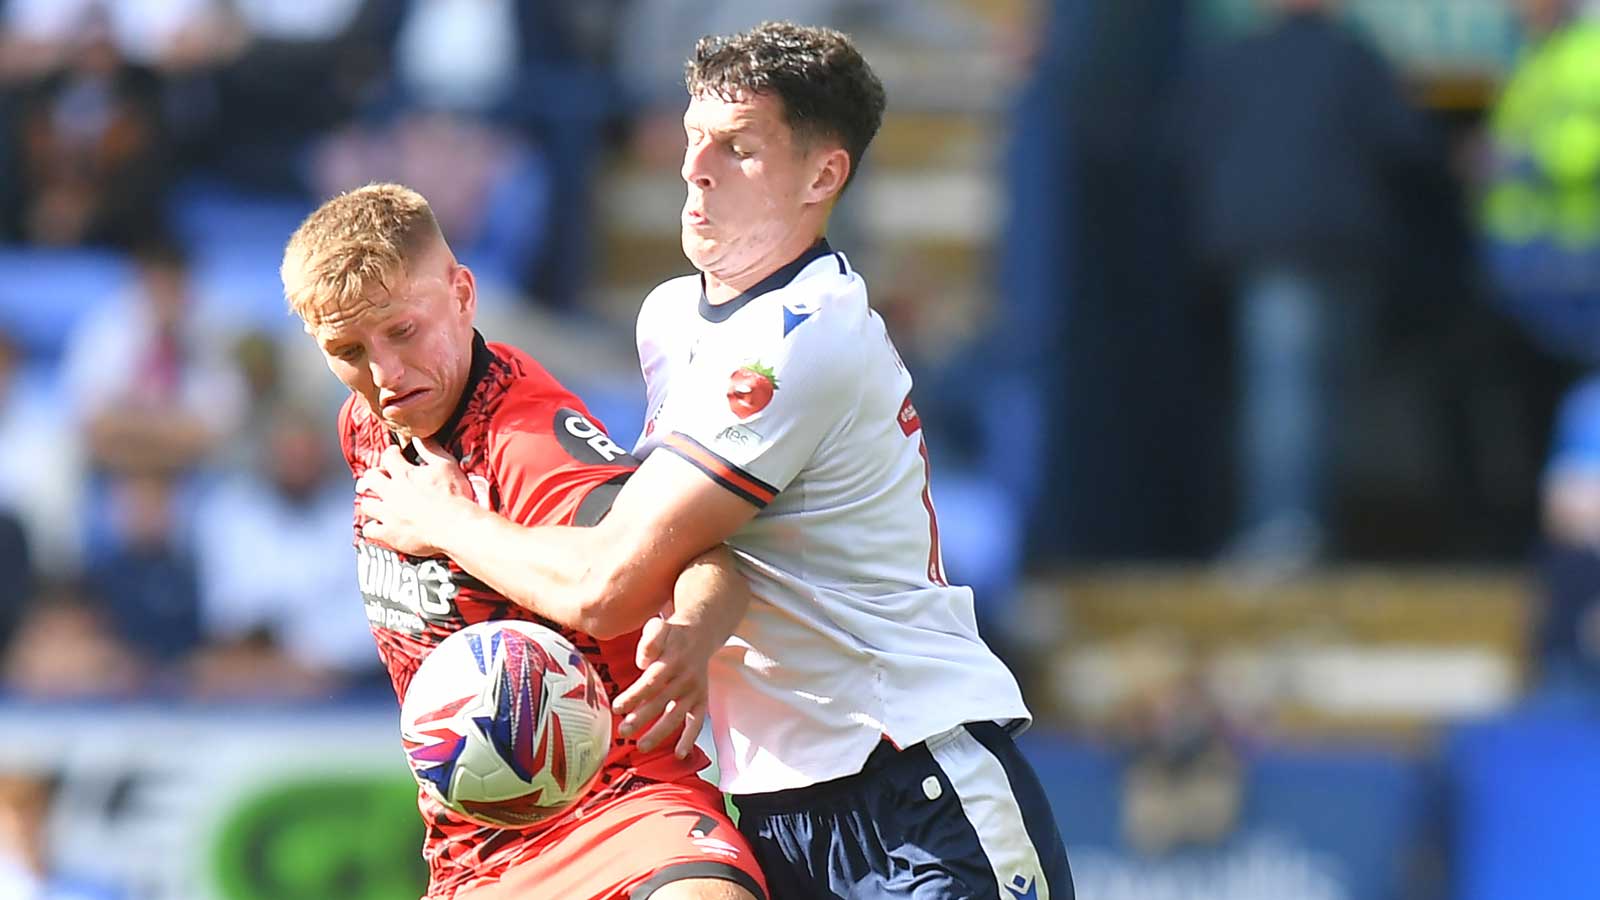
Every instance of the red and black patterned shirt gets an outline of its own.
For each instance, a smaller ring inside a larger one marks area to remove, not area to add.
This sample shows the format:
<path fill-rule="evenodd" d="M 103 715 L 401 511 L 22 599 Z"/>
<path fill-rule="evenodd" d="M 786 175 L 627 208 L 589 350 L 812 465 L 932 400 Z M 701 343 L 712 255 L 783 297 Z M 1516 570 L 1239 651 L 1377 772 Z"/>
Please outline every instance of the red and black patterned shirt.
<path fill-rule="evenodd" d="M 469 380 L 454 414 L 436 438 L 460 462 L 480 504 L 523 525 L 592 525 L 604 515 L 623 481 L 638 464 L 592 420 L 581 402 L 523 351 L 476 337 Z M 362 538 L 358 511 L 355 542 L 360 587 L 378 649 L 400 699 L 425 656 L 448 635 L 469 624 L 500 618 L 536 621 L 563 634 L 585 655 L 613 699 L 640 676 L 634 660 L 639 631 L 604 641 L 555 624 L 506 599 L 444 557 L 415 558 Z M 532 838 L 540 832 L 489 828 L 466 821 L 419 791 L 419 805 L 427 830 L 424 851 L 431 873 L 430 896 L 447 896 L 463 885 L 496 875 L 538 849 Z M 639 781 L 672 781 L 692 778 L 710 762 L 698 749 L 688 760 L 676 760 L 669 747 L 647 753 L 613 734 L 613 746 L 587 805 Z M 382 453 L 397 440 L 361 400 L 353 394 L 338 415 L 342 449 L 355 478 L 378 464 Z"/>

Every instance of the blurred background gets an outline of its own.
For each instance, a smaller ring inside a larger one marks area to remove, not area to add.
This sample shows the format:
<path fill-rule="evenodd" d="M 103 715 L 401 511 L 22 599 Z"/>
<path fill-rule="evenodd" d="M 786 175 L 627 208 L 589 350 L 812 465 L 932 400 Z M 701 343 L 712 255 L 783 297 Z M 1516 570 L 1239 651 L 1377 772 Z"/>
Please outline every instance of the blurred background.
<path fill-rule="evenodd" d="M 0 745 L 0 899 L 416 898 L 423 880 L 411 784 L 396 742 L 395 703 L 366 631 L 350 547 L 350 486 L 332 438 L 340 389 L 284 305 L 276 270 L 285 238 L 322 197 L 371 180 L 402 180 L 425 193 L 484 290 L 482 329 L 541 357 L 626 444 L 638 433 L 643 402 L 631 318 L 650 286 L 689 269 L 677 246 L 683 60 L 697 37 L 782 17 L 851 31 L 889 88 L 890 114 L 829 234 L 869 279 L 874 302 L 916 375 L 951 577 L 975 585 L 983 629 L 1020 674 L 1039 720 L 1024 745 L 1047 783 L 1085 900 L 1459 900 L 1593 896 L 1600 866 L 1600 398 L 1600 12 L 1567 0 L 0 0 Z"/>

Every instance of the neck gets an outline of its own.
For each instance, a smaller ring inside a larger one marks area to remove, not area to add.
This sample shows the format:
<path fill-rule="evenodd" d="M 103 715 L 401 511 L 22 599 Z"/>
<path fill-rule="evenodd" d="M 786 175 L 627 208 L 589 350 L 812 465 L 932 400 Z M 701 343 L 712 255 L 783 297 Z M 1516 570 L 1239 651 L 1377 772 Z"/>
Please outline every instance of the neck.
<path fill-rule="evenodd" d="M 724 303 L 737 297 L 800 256 L 823 236 L 824 228 L 819 225 L 815 227 L 798 227 L 754 262 L 738 269 L 716 269 L 704 271 L 706 299 L 713 304 Z"/>

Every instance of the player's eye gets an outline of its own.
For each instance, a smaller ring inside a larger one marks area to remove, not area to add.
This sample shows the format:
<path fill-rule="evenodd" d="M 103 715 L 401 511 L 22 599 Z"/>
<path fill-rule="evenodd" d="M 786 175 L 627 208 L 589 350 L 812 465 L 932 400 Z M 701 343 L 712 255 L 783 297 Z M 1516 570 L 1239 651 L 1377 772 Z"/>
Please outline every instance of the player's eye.
<path fill-rule="evenodd" d="M 415 331 L 415 324 L 408 322 L 391 330 L 390 334 L 393 339 L 402 339 L 411 336 Z"/>
<path fill-rule="evenodd" d="M 742 160 L 751 158 L 755 152 L 739 145 L 731 145 L 730 149 L 735 158 Z"/>
<path fill-rule="evenodd" d="M 361 354 L 361 347 L 353 345 L 340 348 L 334 351 L 333 355 L 338 359 L 347 362 L 352 362 L 359 358 Z"/>

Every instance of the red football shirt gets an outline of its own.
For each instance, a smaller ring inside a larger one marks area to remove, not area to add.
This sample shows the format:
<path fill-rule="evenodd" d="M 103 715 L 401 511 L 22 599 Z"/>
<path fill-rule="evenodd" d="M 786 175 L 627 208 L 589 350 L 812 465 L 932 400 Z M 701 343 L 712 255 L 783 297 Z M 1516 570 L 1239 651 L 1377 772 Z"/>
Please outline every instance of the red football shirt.
<path fill-rule="evenodd" d="M 637 463 L 590 419 L 583 404 L 524 352 L 505 345 L 487 343 L 476 337 L 471 372 L 462 400 L 437 438 L 462 466 L 481 504 L 523 525 L 592 525 L 603 516 L 620 486 Z M 358 512 L 355 543 L 360 587 L 380 655 L 401 698 L 425 655 L 448 635 L 469 624 L 498 618 L 536 621 L 563 634 L 585 655 L 613 699 L 640 676 L 634 661 L 638 631 L 605 642 L 545 620 L 501 596 L 446 558 L 416 558 L 362 539 Z M 447 895 L 463 884 L 493 877 L 536 851 L 539 829 L 520 831 L 486 827 L 464 820 L 419 791 L 419 804 L 427 830 L 423 851 L 431 873 L 430 896 Z M 586 807 L 645 781 L 677 781 L 691 778 L 710 761 L 697 749 L 688 760 L 677 760 L 668 747 L 647 754 L 614 734 L 612 748 Z M 397 440 L 361 400 L 353 394 L 339 414 L 342 451 L 357 479 Z"/>

